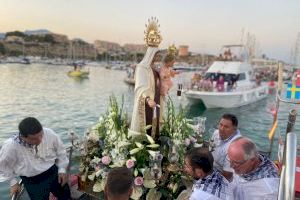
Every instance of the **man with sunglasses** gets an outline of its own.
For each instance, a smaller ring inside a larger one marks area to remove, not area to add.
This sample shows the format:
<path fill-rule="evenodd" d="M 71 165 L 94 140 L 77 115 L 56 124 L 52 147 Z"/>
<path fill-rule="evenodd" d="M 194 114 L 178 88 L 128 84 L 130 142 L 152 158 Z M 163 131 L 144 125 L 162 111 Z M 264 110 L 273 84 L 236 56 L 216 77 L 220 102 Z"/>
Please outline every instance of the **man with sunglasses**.
<path fill-rule="evenodd" d="M 184 162 L 185 162 L 184 168 L 185 172 L 193 178 L 194 182 L 192 192 L 190 200 L 233 200 L 233 193 L 232 188 L 230 184 L 224 176 L 218 171 L 213 168 L 213 164 L 214 160 L 212 155 L 208 148 L 200 148 L 195 148 L 191 149 L 186 153 Z"/>
<path fill-rule="evenodd" d="M 238 127 L 238 120 L 236 116 L 228 113 L 223 115 L 220 121 L 218 126 L 218 130 L 216 130 L 211 138 L 212 146 L 212 152 L 214 159 L 214 166 L 217 170 L 221 171 L 223 175 L 227 180 L 231 181 L 232 179 L 233 170 L 230 166 L 230 164 L 226 158 L 227 158 L 227 151 L 230 144 L 233 140 L 241 136 L 240 132 L 237 127 Z"/>
<path fill-rule="evenodd" d="M 28 193 L 31 200 L 42 200 L 49 199 L 50 192 L 60 200 L 70 200 L 70 191 L 67 182 L 66 169 L 69 161 L 68 160 L 66 152 L 62 142 L 57 134 L 52 130 L 47 128 L 43 128 L 39 121 L 32 117 L 27 117 L 20 122 L 19 127 L 19 133 L 6 141 L 0 151 L 0 181 L 10 181 L 11 189 L 11 195 L 17 193 L 20 188 L 16 177 L 20 176 Z"/>
<path fill-rule="evenodd" d="M 234 192 L 235 199 L 244 200 L 254 200 L 252 199 L 261 200 L 270 200 L 277 199 L 278 190 L 279 184 L 279 177 L 277 169 L 273 162 L 268 158 L 258 153 L 256 146 L 251 140 L 245 137 L 240 137 L 233 141 L 230 145 L 228 149 L 228 156 L 230 165 L 234 170 L 233 182 Z"/>

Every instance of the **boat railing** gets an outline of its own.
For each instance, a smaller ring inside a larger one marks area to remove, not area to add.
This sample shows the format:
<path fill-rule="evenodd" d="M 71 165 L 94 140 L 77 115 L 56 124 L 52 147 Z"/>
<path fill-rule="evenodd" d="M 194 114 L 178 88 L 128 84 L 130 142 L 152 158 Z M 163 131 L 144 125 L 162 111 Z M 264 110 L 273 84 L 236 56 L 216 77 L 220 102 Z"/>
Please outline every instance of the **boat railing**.
<path fill-rule="evenodd" d="M 292 132 L 287 134 L 286 143 L 285 159 L 283 161 L 282 169 L 281 174 L 280 183 L 279 187 L 278 200 L 293 200 L 295 197 L 295 182 L 296 166 L 297 146 L 297 137 L 296 133 Z"/>

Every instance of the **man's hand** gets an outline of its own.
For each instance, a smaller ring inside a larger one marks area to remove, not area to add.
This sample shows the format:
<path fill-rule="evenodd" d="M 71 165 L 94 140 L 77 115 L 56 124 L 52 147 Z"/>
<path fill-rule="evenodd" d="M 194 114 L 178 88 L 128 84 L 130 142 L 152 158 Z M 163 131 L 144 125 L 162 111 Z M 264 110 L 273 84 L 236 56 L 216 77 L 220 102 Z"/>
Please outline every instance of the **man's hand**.
<path fill-rule="evenodd" d="M 64 186 L 67 182 L 67 175 L 64 173 L 59 173 L 58 176 L 58 181 L 60 185 L 61 183 L 61 186 Z"/>
<path fill-rule="evenodd" d="M 149 106 L 149 107 L 154 108 L 156 106 L 156 102 L 153 100 L 149 99 L 147 102 Z"/>
<path fill-rule="evenodd" d="M 18 183 L 10 187 L 10 195 L 12 196 L 18 193 L 20 190 L 21 189 L 19 184 Z"/>

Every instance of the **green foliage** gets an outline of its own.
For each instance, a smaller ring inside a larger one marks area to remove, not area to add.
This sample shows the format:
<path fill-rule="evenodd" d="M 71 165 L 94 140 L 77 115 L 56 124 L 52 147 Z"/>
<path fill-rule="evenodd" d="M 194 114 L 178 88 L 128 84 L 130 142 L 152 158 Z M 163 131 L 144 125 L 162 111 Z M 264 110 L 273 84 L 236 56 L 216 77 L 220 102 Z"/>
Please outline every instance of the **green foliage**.
<path fill-rule="evenodd" d="M 94 132 L 90 133 L 90 137 L 95 139 L 85 143 L 86 154 L 81 159 L 81 173 L 85 168 L 86 172 L 85 176 L 91 181 L 94 181 L 94 192 L 100 192 L 104 190 L 98 183 L 105 181 L 108 171 L 115 167 L 122 166 L 126 166 L 132 169 L 136 180 L 142 179 L 143 183 L 134 185 L 134 192 L 132 198 L 137 199 L 152 199 L 156 196 L 155 200 L 159 198 L 169 200 L 176 199 L 181 192 L 185 187 L 182 182 L 182 166 L 184 153 L 187 147 L 184 143 L 184 140 L 195 135 L 190 127 L 182 109 L 177 114 L 174 105 L 170 98 L 167 103 L 167 114 L 166 119 L 163 125 L 160 139 L 161 143 L 159 144 L 150 136 L 146 134 L 146 130 L 149 126 L 145 127 L 145 131 L 136 137 L 128 137 L 129 132 L 126 115 L 123 110 L 124 100 L 122 96 L 122 102 L 120 105 L 115 96 L 111 96 L 109 100 L 109 108 L 105 115 L 101 116 L 99 121 L 94 128 Z M 177 146 L 171 146 L 176 147 L 177 161 L 172 160 L 173 152 L 167 147 L 173 144 Z M 105 160 L 110 159 L 109 163 L 105 164 Z M 96 137 L 91 137 L 95 132 Z"/>
<path fill-rule="evenodd" d="M 164 136 L 176 139 L 182 141 L 186 138 L 193 134 L 193 131 L 189 125 L 188 121 L 185 116 L 185 110 L 181 108 L 180 109 L 178 113 L 179 114 L 176 114 L 176 110 L 173 102 L 169 96 L 169 98 L 167 102 L 167 107 L 165 119 L 161 130 L 161 136 Z"/>
<path fill-rule="evenodd" d="M 53 36 L 49 34 L 46 34 L 44 37 L 44 42 L 50 43 L 54 43 L 55 41 Z"/>
<path fill-rule="evenodd" d="M 0 54 L 5 55 L 6 54 L 6 50 L 4 45 L 1 43 L 0 44 Z"/>
<path fill-rule="evenodd" d="M 11 50 L 10 52 L 9 50 L 9 55 L 12 56 L 19 56 L 23 55 L 23 52 L 18 50 Z"/>
<path fill-rule="evenodd" d="M 14 36 L 23 37 L 21 38 L 25 37 L 25 34 L 23 32 L 19 31 L 15 31 L 11 32 L 7 32 L 5 36 L 5 38 L 9 36 Z"/>
<path fill-rule="evenodd" d="M 45 34 L 47 35 L 26 35 L 24 38 L 26 42 L 34 42 L 47 43 L 51 43 L 51 44 L 55 43 L 54 37 L 50 34 Z"/>

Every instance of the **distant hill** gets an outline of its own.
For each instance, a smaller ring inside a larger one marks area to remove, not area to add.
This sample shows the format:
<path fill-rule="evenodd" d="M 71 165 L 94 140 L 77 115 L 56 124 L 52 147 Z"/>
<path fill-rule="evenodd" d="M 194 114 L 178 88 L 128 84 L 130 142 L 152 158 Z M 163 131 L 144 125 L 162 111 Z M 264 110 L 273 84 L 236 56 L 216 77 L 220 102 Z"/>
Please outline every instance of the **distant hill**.
<path fill-rule="evenodd" d="M 36 30 L 28 30 L 24 31 L 24 34 L 27 35 L 44 35 L 52 33 L 48 30 L 46 29 L 38 29 Z"/>

